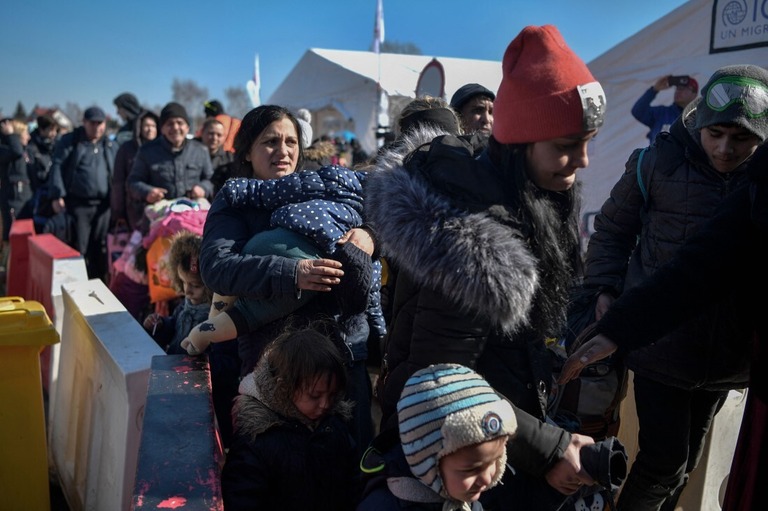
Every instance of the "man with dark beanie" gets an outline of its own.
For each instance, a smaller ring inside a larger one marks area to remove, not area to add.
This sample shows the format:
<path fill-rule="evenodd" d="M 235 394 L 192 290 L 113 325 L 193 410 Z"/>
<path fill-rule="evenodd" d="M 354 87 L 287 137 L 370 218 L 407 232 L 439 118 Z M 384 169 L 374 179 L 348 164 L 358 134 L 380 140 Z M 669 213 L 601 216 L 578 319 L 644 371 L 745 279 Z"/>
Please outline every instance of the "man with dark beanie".
<path fill-rule="evenodd" d="M 450 102 L 450 106 L 457 112 L 462 123 L 462 129 L 468 134 L 480 132 L 490 136 L 493 125 L 493 103 L 496 97 L 494 93 L 480 84 L 474 83 L 469 83 L 459 88 L 453 95 Z"/>
<path fill-rule="evenodd" d="M 172 199 L 183 197 L 194 199 L 203 198 L 212 199 L 213 186 L 210 180 L 213 171 L 208 150 L 203 144 L 188 137 L 190 127 L 187 111 L 180 103 L 170 102 L 161 110 L 159 127 L 161 135 L 140 147 L 127 180 L 127 187 L 135 198 L 152 204 L 162 199 Z"/>
<path fill-rule="evenodd" d="M 137 118 L 143 109 L 142 109 L 136 96 L 127 92 L 119 95 L 114 98 L 113 102 L 116 106 L 118 115 L 124 120 L 124 124 L 119 129 L 116 135 L 116 141 L 118 146 L 124 142 L 132 139 L 134 134 L 135 122 Z"/>

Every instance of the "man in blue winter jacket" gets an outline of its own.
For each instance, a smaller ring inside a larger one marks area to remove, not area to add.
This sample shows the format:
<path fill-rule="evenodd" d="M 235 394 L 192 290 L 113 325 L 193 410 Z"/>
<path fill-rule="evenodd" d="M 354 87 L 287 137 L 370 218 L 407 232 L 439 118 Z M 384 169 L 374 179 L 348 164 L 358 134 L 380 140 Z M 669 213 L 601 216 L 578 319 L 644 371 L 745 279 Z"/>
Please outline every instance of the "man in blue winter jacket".
<path fill-rule="evenodd" d="M 634 118 L 650 128 L 647 137 L 652 144 L 658 133 L 662 131 L 668 131 L 673 122 L 679 117 L 683 110 L 698 95 L 698 82 L 692 77 L 688 76 L 676 78 L 684 78 L 676 85 L 670 82 L 671 75 L 665 75 L 657 80 L 636 102 L 633 106 L 631 112 Z M 650 105 L 660 91 L 667 89 L 673 86 L 676 87 L 673 104 L 652 106 Z"/>

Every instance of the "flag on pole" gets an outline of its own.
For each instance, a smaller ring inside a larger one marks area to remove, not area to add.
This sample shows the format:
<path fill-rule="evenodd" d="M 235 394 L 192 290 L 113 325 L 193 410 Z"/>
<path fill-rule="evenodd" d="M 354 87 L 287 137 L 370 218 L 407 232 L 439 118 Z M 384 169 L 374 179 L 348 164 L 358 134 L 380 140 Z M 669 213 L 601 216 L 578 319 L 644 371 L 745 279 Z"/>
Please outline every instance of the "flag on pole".
<path fill-rule="evenodd" d="M 254 70 L 253 80 L 248 80 L 247 85 L 247 90 L 253 109 L 261 105 L 260 96 L 260 80 L 259 57 L 258 53 L 255 55 Z"/>
<path fill-rule="evenodd" d="M 374 30 L 373 51 L 376 53 L 380 53 L 381 47 L 385 39 L 385 34 L 383 12 L 383 0 L 377 0 L 377 6 L 374 26 Z"/>

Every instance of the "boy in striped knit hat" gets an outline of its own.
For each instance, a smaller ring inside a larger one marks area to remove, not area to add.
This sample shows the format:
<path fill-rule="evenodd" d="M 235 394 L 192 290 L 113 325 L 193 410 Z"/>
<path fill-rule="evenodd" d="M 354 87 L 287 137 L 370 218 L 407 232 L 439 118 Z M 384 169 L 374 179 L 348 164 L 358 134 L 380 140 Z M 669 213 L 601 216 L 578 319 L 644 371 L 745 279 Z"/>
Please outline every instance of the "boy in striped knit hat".
<path fill-rule="evenodd" d="M 457 364 L 437 364 L 418 371 L 408 379 L 397 406 L 401 447 L 394 459 L 387 460 L 388 464 L 399 465 L 400 471 L 388 469 L 386 485 L 379 485 L 365 496 L 356 510 L 367 511 L 404 508 L 443 511 L 478 511 L 484 509 L 478 500 L 483 492 L 499 482 L 505 470 L 507 441 L 517 430 L 517 422 L 511 405 L 496 393 L 484 379 L 471 369 Z"/>

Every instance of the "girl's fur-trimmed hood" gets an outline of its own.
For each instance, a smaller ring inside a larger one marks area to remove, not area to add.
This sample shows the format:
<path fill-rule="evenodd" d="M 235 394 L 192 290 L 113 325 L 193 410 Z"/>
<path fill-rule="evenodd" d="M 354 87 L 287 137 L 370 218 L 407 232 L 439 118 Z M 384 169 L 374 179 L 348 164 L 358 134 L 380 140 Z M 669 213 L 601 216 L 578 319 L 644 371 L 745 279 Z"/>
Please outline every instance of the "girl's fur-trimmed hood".
<path fill-rule="evenodd" d="M 506 333 L 512 333 L 528 323 L 527 316 L 538 283 L 537 262 L 515 228 L 502 222 L 488 210 L 472 213 L 455 207 L 446 196 L 434 189 L 423 176 L 408 170 L 402 165 L 405 157 L 423 144 L 447 133 L 431 128 L 425 128 L 405 136 L 400 142 L 379 156 L 366 184 L 365 208 L 367 219 L 374 227 L 384 257 L 390 259 L 420 285 L 434 289 L 456 301 L 463 309 L 489 318 L 492 323 Z"/>
<path fill-rule="evenodd" d="M 298 411 L 290 400 L 282 399 L 274 378 L 269 369 L 266 356 L 262 356 L 253 372 L 249 374 L 241 381 L 239 390 L 240 395 L 236 398 L 232 413 L 235 418 L 235 429 L 252 439 L 273 427 L 297 421 L 303 424 L 310 429 L 315 429 L 318 421 L 312 421 Z M 331 413 L 339 415 L 344 421 L 349 421 L 352 416 L 353 402 L 339 399 Z"/>

